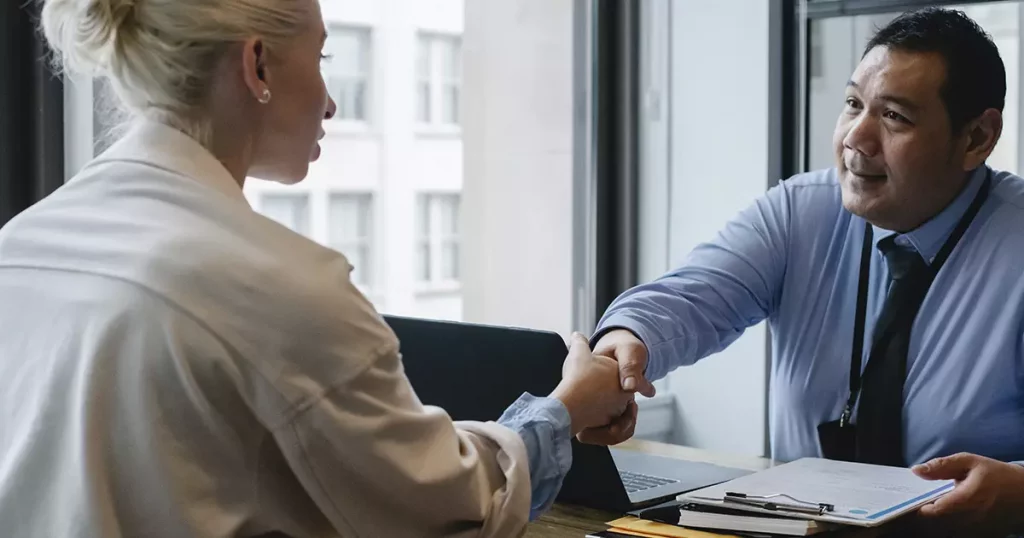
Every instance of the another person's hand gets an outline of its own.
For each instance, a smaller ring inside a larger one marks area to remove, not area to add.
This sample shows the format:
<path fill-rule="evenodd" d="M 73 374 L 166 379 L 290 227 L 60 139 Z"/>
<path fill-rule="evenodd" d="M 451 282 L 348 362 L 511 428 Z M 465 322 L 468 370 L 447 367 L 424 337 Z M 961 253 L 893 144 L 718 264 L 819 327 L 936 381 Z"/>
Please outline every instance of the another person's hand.
<path fill-rule="evenodd" d="M 933 503 L 924 506 L 919 510 L 920 522 L 940 532 L 942 536 L 1002 537 L 1015 533 L 1024 532 L 1024 467 L 991 459 L 973 454 L 963 453 L 935 459 L 924 464 L 913 467 L 913 473 L 928 480 L 956 480 L 954 489 Z"/>
<path fill-rule="evenodd" d="M 599 339 L 594 348 L 595 354 L 609 357 L 617 361 L 623 390 L 635 391 L 647 397 L 653 397 L 655 393 L 655 388 L 646 378 L 644 374 L 648 360 L 648 351 L 645 344 L 630 331 L 624 329 L 610 330 Z"/>
<path fill-rule="evenodd" d="M 572 424 L 571 428 L 572 434 L 576 435 L 585 429 L 605 426 L 626 413 L 634 397 L 632 393 L 621 389 L 618 372 L 618 365 L 612 359 L 592 354 L 588 340 L 583 335 L 576 333 L 572 337 L 569 353 L 563 365 L 563 380 L 550 395 L 562 402 L 568 410 Z"/>

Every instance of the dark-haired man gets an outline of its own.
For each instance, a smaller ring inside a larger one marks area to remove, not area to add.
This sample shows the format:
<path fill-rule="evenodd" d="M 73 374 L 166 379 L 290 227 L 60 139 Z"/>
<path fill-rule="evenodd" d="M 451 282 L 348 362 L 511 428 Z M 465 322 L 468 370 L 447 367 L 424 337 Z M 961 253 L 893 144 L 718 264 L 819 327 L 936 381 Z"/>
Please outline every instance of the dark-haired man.
<path fill-rule="evenodd" d="M 949 523 L 971 524 L 970 536 L 1024 530 L 1024 467 L 1009 462 L 1024 460 L 1024 208 L 1024 180 L 1009 173 L 992 171 L 985 163 L 1001 135 L 1006 74 L 997 49 L 987 34 L 960 11 L 930 9 L 904 14 L 876 33 L 851 77 L 834 136 L 836 168 L 799 175 L 781 183 L 732 220 L 712 241 L 696 248 L 679 270 L 622 294 L 607 311 L 594 338 L 596 352 L 617 358 L 625 388 L 652 395 L 650 381 L 725 348 L 750 326 L 768 318 L 773 336 L 771 443 L 774 458 L 784 460 L 813 456 L 914 467 L 926 479 L 960 479 L 953 493 L 921 511 L 926 517 L 963 513 Z M 624 436 L 618 426 L 583 433 L 583 439 L 616 443 Z"/>

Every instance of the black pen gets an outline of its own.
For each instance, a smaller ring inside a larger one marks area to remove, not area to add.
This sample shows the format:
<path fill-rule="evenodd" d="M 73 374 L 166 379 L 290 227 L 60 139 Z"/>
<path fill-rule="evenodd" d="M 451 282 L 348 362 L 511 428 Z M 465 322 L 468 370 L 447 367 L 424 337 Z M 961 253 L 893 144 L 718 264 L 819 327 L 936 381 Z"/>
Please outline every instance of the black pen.
<path fill-rule="evenodd" d="M 731 492 L 727 492 L 722 502 L 729 503 L 742 504 L 756 507 L 771 511 L 787 511 L 819 515 L 824 515 L 825 512 L 830 512 L 834 511 L 834 506 L 826 503 L 812 503 L 798 500 L 788 495 L 782 494 L 776 494 L 764 496 L 754 496 L 741 493 Z M 796 502 L 790 503 L 778 502 L 767 500 L 776 497 L 786 497 Z"/>

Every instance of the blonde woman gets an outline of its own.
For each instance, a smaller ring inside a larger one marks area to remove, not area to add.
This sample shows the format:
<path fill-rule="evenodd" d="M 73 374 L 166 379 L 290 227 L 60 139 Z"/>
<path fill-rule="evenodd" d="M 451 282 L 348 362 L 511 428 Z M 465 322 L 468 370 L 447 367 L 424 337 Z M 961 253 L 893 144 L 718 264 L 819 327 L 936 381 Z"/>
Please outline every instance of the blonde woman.
<path fill-rule="evenodd" d="M 636 409 L 631 394 L 621 391 L 614 361 L 591 355 L 585 339 L 575 335 L 562 382 L 550 397 L 525 395 L 492 423 L 453 423 L 442 410 L 421 405 L 405 377 L 393 334 L 351 283 L 346 259 L 253 212 L 241 192 L 246 176 L 257 176 L 291 184 L 301 180 L 318 154 L 323 121 L 335 111 L 319 72 L 325 29 L 316 0 L 46 0 L 40 22 L 63 67 L 105 77 L 133 118 L 125 135 L 62 188 L 0 229 L 0 529 L 5 537 L 240 537 L 272 534 L 296 537 L 367 536 L 512 536 L 521 534 L 528 519 L 549 507 L 570 464 L 569 439 L 583 429 L 602 426 L 630 432 Z"/>

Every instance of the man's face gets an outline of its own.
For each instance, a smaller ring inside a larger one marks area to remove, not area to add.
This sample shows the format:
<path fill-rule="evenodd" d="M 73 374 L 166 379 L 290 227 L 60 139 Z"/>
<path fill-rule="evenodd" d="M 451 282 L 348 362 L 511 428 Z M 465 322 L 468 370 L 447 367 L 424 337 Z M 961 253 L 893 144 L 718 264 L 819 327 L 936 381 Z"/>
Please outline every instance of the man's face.
<path fill-rule="evenodd" d="M 833 140 L 844 208 L 882 228 L 903 232 L 914 229 L 940 212 L 958 193 L 966 180 L 963 161 L 966 137 L 954 137 L 945 105 L 940 94 L 946 75 L 945 62 L 937 53 L 920 53 L 876 47 L 864 57 L 854 72 L 846 90 L 846 104 L 837 122 Z"/>

